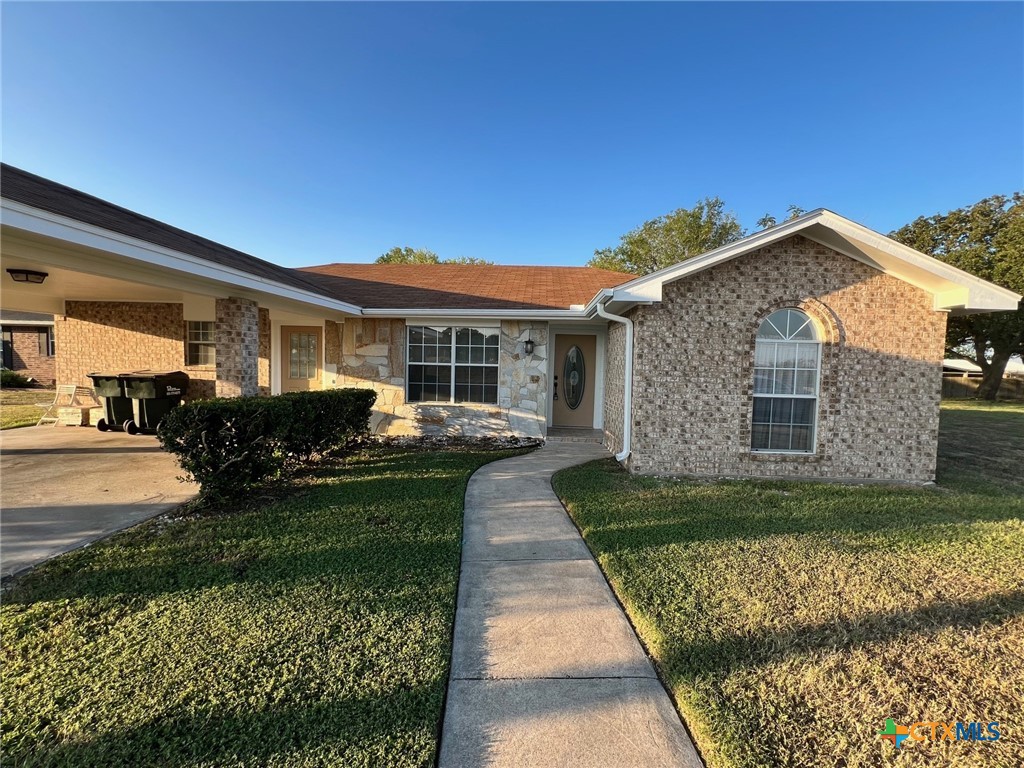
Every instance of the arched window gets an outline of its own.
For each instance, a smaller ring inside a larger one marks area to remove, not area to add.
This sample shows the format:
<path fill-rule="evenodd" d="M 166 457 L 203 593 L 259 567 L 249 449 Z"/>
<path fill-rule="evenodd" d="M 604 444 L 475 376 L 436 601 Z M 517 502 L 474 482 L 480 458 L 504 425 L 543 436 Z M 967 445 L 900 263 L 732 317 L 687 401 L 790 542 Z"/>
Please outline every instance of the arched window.
<path fill-rule="evenodd" d="M 806 314 L 796 309 L 781 309 L 768 316 L 761 324 L 757 332 L 755 348 L 754 392 L 751 447 L 752 451 L 808 453 L 814 452 L 821 347 L 814 324 Z"/>

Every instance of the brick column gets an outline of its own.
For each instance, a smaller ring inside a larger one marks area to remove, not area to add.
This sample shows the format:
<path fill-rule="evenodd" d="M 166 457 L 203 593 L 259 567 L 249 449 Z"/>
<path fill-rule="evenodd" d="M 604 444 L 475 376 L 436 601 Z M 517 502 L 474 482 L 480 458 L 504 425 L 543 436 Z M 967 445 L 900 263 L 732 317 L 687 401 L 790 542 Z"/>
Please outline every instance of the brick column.
<path fill-rule="evenodd" d="M 258 304 L 251 300 L 233 297 L 216 300 L 216 320 L 215 331 L 216 353 L 216 395 L 220 397 L 253 396 L 259 394 L 259 352 L 260 330 Z"/>

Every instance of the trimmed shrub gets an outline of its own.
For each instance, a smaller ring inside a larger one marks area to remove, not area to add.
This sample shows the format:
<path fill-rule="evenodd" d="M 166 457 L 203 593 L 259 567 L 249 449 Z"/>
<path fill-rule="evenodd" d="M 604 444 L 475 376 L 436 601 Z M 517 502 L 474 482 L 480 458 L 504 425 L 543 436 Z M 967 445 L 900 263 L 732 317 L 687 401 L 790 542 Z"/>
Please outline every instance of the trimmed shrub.
<path fill-rule="evenodd" d="M 199 483 L 204 497 L 218 499 L 236 498 L 255 485 L 284 476 L 300 462 L 323 457 L 343 447 L 354 438 L 366 433 L 376 392 L 365 389 L 336 389 L 268 397 L 221 398 L 191 402 L 174 409 L 161 422 L 158 437 L 164 449 L 174 454 L 188 478 Z"/>
<path fill-rule="evenodd" d="M 343 448 L 355 438 L 367 434 L 372 407 L 377 394 L 371 389 L 336 389 L 310 392 L 290 393 L 278 396 L 283 401 L 287 402 L 290 415 L 285 424 L 282 439 L 291 459 L 306 462 L 329 455 Z"/>
<path fill-rule="evenodd" d="M 32 382 L 27 378 L 21 374 L 8 369 L 0 369 L 0 386 L 7 388 L 26 388 L 32 386 Z"/>

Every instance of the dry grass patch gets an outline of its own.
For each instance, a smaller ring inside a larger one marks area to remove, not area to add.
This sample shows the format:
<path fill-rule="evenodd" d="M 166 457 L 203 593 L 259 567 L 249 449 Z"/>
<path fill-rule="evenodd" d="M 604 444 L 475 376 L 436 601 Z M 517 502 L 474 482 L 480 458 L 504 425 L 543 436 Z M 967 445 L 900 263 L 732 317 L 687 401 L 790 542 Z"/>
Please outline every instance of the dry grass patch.
<path fill-rule="evenodd" d="M 46 409 L 45 405 L 40 408 L 39 404 L 52 402 L 55 394 L 54 390 L 36 389 L 1 389 L 0 394 L 0 429 L 9 429 L 19 427 L 35 425 Z"/>
<path fill-rule="evenodd" d="M 963 766 L 1024 765 L 1024 570 L 1024 489 L 1002 459 L 1024 449 L 1024 410 L 997 410 L 944 410 L 941 485 L 932 489 L 769 482 L 695 483 L 630 477 L 609 460 L 570 469 L 555 476 L 556 487 L 631 616 L 693 731 L 709 766 L 896 765 Z M 897 751 L 876 736 L 888 716 L 905 725 L 915 721 L 1000 720 L 1004 738 L 996 743 L 913 743 Z M 966 443 L 995 450 L 998 459 L 989 463 L 961 455 Z"/>

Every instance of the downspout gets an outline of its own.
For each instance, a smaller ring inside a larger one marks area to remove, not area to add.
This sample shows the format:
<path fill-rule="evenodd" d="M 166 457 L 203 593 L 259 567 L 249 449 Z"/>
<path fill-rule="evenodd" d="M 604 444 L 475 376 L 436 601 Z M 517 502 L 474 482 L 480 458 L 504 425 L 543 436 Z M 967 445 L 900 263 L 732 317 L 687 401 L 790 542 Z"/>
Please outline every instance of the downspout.
<path fill-rule="evenodd" d="M 626 333 L 625 348 L 623 415 L 622 451 L 614 456 L 618 462 L 624 462 L 629 456 L 631 452 L 632 393 L 633 365 L 634 325 L 632 320 L 626 317 L 613 314 L 605 309 L 604 304 L 611 296 L 601 297 L 595 305 L 597 315 L 609 321 L 624 324 Z"/>

